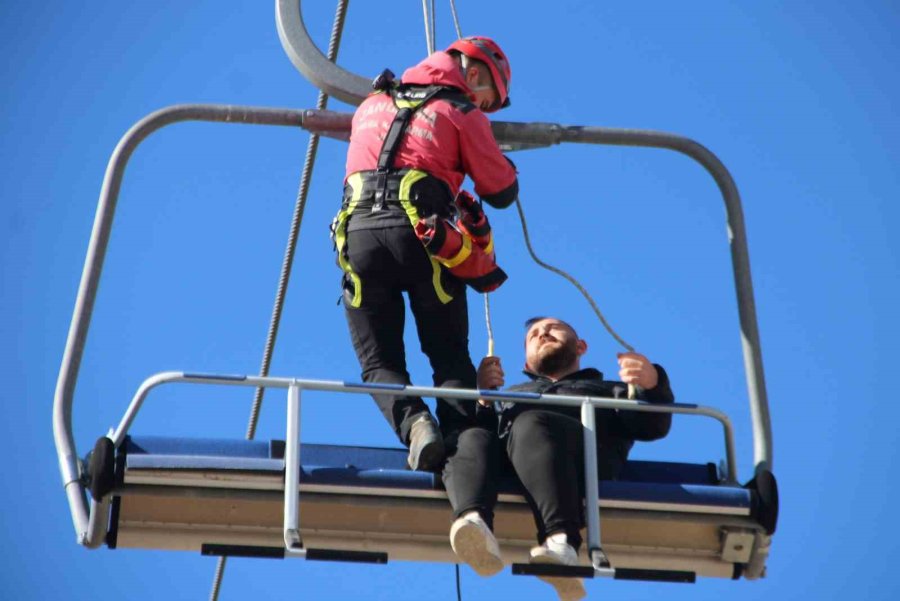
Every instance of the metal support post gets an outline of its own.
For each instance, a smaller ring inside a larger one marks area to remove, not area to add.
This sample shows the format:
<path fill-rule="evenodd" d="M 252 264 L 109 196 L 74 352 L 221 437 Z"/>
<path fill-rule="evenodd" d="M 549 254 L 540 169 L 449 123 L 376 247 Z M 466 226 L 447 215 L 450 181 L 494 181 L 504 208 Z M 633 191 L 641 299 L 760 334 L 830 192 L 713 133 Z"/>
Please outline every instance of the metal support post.
<path fill-rule="evenodd" d="M 285 463 L 284 541 L 287 551 L 292 553 L 303 552 L 299 523 L 299 497 L 300 445 L 299 441 L 300 429 L 300 387 L 295 383 L 288 388 Z"/>
<path fill-rule="evenodd" d="M 588 398 L 581 406 L 581 418 L 583 426 L 584 449 L 585 489 L 585 498 L 587 533 L 587 549 L 588 555 L 595 570 L 607 570 L 611 567 L 607 557 L 602 549 L 599 513 L 599 489 L 595 410 L 593 405 Z"/>

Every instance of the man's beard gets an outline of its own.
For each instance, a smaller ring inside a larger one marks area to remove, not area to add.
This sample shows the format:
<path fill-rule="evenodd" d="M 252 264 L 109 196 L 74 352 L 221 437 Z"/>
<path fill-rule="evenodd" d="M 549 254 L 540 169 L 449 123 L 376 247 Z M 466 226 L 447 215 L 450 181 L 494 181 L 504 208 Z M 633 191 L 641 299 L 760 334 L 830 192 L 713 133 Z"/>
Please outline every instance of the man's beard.
<path fill-rule="evenodd" d="M 565 344 L 549 348 L 545 351 L 542 349 L 538 352 L 532 367 L 535 373 L 543 375 L 553 375 L 573 365 L 577 359 L 577 342 L 573 340 L 570 344 Z"/>

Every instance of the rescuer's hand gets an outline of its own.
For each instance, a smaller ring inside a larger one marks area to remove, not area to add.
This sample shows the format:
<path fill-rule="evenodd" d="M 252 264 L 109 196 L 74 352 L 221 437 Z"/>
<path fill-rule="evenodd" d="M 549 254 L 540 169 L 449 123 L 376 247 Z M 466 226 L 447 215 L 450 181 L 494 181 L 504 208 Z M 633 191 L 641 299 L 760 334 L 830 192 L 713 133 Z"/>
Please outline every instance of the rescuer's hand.
<path fill-rule="evenodd" d="M 477 370 L 477 387 L 480 389 L 498 389 L 504 386 L 505 380 L 500 358 L 492 356 L 483 358 Z M 479 399 L 479 403 L 486 406 L 490 406 L 493 402 Z"/>
<path fill-rule="evenodd" d="M 658 383 L 658 373 L 655 367 L 646 357 L 639 353 L 633 352 L 617 353 L 618 364 L 620 365 L 619 375 L 622 381 L 628 384 L 632 384 L 641 388 L 648 390 L 655 388 Z"/>

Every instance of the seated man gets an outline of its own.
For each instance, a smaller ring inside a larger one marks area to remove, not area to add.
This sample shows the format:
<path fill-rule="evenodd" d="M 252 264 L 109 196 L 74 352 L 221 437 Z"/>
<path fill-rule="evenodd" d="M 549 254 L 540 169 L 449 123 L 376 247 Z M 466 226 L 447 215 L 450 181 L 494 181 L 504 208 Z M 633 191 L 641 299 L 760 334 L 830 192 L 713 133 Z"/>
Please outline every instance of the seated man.
<path fill-rule="evenodd" d="M 576 564 L 581 538 L 584 477 L 583 458 L 583 430 L 580 418 L 580 408 L 526 403 L 502 403 L 499 418 L 499 437 L 513 467 L 526 490 L 526 498 L 534 515 L 539 545 L 531 550 L 532 563 Z M 509 390 L 552 394 L 626 398 L 628 383 L 635 386 L 637 399 L 657 403 L 672 403 L 674 399 L 665 371 L 640 354 L 631 352 L 618 354 L 620 382 L 606 381 L 600 372 L 592 368 L 581 369 L 581 358 L 587 350 L 587 343 L 579 338 L 572 326 L 558 319 L 542 317 L 527 320 L 525 373 L 531 380 Z M 495 473 L 485 474 L 485 469 L 466 470 L 464 463 L 454 466 L 452 457 L 448 467 L 454 489 L 480 490 L 480 502 L 458 516 L 451 529 L 451 543 L 458 556 L 482 574 L 489 572 L 483 566 L 502 568 L 497 542 L 491 531 Z M 671 414 L 599 409 L 596 413 L 598 464 L 600 479 L 616 479 L 635 440 L 649 441 L 665 437 L 671 425 Z M 478 368 L 478 385 L 481 390 L 504 386 L 504 374 L 499 357 L 486 357 Z M 567 601 L 581 598 L 585 594 L 582 581 L 572 578 L 542 578 L 556 588 L 560 598 Z M 480 413 L 492 411 L 491 404 L 481 400 Z M 496 466 L 496 460 L 488 459 L 482 465 Z M 484 443 L 485 453 L 489 452 L 490 443 Z"/>

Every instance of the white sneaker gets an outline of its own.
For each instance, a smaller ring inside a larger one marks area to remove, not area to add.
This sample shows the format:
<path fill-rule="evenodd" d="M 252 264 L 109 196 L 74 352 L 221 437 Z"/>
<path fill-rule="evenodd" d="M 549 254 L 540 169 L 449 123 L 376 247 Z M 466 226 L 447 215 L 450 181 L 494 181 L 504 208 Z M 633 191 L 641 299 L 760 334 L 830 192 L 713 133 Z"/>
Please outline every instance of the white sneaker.
<path fill-rule="evenodd" d="M 477 573 L 481 576 L 493 576 L 502 570 L 504 565 L 500 555 L 499 544 L 490 529 L 479 514 L 475 511 L 471 511 L 454 521 L 451 527 L 450 534 L 451 547 L 460 560 L 469 565 Z"/>
<path fill-rule="evenodd" d="M 573 566 L 578 564 L 578 557 L 577 552 L 567 541 L 565 533 L 556 533 L 547 538 L 543 544 L 531 549 L 531 563 Z M 581 578 L 538 576 L 542 581 L 546 582 L 555 588 L 560 601 L 578 601 L 587 595 Z"/>

